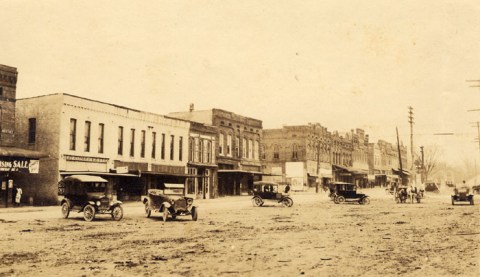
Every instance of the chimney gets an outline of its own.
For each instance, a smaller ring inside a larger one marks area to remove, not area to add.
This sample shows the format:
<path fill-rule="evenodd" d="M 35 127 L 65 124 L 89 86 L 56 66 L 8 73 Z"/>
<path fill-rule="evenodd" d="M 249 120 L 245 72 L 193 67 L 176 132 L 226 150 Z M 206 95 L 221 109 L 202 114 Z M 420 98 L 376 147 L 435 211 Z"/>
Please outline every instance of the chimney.
<path fill-rule="evenodd" d="M 190 112 L 193 112 L 194 110 L 194 105 L 195 104 L 191 103 L 189 109 Z"/>

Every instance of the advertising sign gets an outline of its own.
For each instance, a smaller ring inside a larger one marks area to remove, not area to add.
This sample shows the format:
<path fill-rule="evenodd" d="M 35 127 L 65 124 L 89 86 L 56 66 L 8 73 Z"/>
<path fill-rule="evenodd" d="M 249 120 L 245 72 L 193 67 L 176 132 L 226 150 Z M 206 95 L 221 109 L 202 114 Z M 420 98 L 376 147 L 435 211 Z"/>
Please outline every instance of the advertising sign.
<path fill-rule="evenodd" d="M 294 191 L 303 191 L 304 189 L 304 163 L 302 162 L 286 162 L 285 166 L 286 170 L 286 177 L 290 179 L 291 181 L 291 190 Z"/>
<path fill-rule="evenodd" d="M 39 171 L 39 160 L 19 157 L 1 157 L 0 160 L 0 171 L 13 172 L 34 173 L 38 173 Z"/>

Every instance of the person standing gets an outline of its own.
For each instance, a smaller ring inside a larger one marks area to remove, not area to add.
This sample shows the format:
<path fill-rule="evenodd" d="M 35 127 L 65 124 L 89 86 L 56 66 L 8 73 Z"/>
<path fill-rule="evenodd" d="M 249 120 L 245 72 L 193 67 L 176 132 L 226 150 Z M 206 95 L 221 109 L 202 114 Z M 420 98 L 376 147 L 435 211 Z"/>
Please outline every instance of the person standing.
<path fill-rule="evenodd" d="M 17 187 L 16 191 L 15 202 L 16 206 L 20 206 L 21 197 L 23 192 L 22 193 L 22 189 Z"/>

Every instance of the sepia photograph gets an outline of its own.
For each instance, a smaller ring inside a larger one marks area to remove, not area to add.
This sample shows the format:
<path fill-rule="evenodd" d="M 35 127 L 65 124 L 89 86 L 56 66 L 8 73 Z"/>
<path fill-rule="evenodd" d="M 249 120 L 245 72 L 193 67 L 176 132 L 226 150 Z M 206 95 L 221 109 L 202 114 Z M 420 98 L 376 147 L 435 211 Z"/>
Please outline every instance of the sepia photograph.
<path fill-rule="evenodd" d="M 0 12 L 0 277 L 19 276 L 362 276 L 480 276 L 480 2 L 475 0 L 403 1 L 381 0 L 361 1 L 357 0 L 289 1 L 282 0 L 114 1 L 2 0 Z"/>

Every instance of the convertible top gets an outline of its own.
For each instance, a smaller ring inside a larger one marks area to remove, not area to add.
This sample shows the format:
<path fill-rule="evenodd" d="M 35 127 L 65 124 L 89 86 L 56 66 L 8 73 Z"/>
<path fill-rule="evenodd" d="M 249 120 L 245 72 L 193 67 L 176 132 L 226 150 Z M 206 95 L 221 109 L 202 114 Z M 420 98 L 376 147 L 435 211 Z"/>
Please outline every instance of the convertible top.
<path fill-rule="evenodd" d="M 90 182 L 97 182 L 108 183 L 108 181 L 98 176 L 92 175 L 72 175 L 67 177 L 66 177 L 62 180 L 69 181 Z"/>
<path fill-rule="evenodd" d="M 279 184 L 275 182 L 261 181 L 256 181 L 255 180 L 254 185 L 258 186 L 259 185 L 279 185 Z"/>
<path fill-rule="evenodd" d="M 178 184 L 170 183 L 166 183 L 164 184 L 165 188 L 184 188 L 185 186 L 185 185 L 180 183 Z"/>

